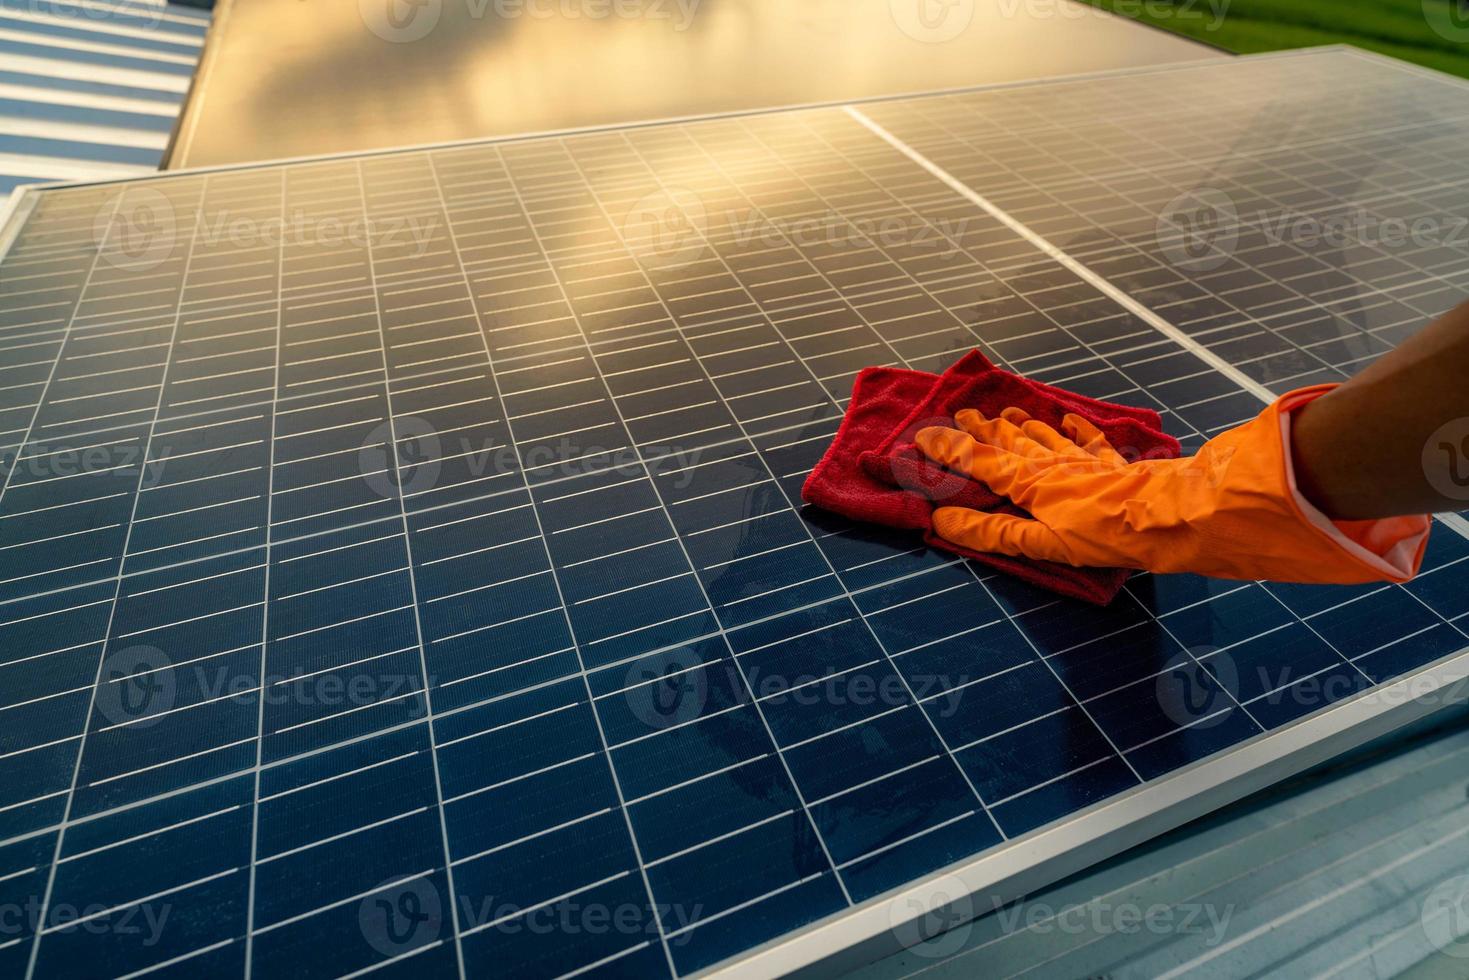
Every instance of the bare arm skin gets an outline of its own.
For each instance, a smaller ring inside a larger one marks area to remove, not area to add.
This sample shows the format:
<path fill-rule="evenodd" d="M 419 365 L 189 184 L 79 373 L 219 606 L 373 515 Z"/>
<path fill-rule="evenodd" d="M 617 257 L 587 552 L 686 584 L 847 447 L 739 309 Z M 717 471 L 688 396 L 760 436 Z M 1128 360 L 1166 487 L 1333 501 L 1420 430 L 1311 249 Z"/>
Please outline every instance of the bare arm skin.
<path fill-rule="evenodd" d="M 1469 357 L 1469 304 L 1456 307 L 1330 393 L 1297 410 L 1292 425 L 1293 455 L 1299 491 L 1329 517 L 1340 521 L 1469 509 Z M 1451 497 L 1437 488 L 1460 491 Z M 1460 420 L 1441 433 L 1441 426 Z"/>

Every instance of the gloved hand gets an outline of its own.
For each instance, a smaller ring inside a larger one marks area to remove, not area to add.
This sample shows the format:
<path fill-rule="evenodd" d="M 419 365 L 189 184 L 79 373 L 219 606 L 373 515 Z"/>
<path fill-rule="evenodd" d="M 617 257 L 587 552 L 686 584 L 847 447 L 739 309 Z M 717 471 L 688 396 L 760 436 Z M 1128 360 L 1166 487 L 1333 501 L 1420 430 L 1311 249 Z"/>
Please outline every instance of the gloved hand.
<path fill-rule="evenodd" d="M 943 506 L 933 514 L 933 529 L 943 539 L 972 549 L 1087 566 L 1115 566 L 1163 572 L 1189 572 L 1224 578 L 1343 584 L 1408 580 L 1420 565 L 1431 521 L 1426 515 L 1369 521 L 1331 521 L 1296 492 L 1289 450 L 1289 412 L 1335 387 L 1323 384 L 1284 395 L 1253 420 L 1211 439 L 1192 457 L 1128 463 L 1092 424 L 1073 414 L 1065 416 L 1060 432 L 1014 408 L 990 419 L 971 409 L 956 414 L 958 428 L 932 427 L 919 431 L 915 442 L 930 459 L 983 482 L 1030 513 L 1032 519 Z"/>

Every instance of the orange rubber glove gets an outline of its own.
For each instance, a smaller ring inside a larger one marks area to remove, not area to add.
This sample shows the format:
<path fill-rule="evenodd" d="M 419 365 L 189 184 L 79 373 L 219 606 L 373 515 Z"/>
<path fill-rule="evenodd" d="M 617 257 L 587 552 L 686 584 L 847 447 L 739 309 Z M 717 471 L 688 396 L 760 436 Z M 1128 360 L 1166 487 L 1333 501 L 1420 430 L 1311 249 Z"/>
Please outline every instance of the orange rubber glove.
<path fill-rule="evenodd" d="M 983 482 L 1030 513 L 1033 519 L 944 506 L 933 513 L 933 530 L 944 539 L 972 549 L 1087 566 L 1115 566 L 1165 573 L 1188 572 L 1223 578 L 1342 584 L 1408 580 L 1420 566 L 1431 523 L 1427 515 L 1367 521 L 1332 521 L 1297 493 L 1290 455 L 1290 412 L 1335 386 L 1322 385 L 1285 394 L 1253 420 L 1211 439 L 1191 458 L 1127 462 L 1091 423 L 1075 415 L 1064 416 L 1061 433 L 1013 408 L 992 420 L 971 409 L 956 414 L 958 429 L 932 426 L 917 433 L 916 444 L 933 460 Z"/>

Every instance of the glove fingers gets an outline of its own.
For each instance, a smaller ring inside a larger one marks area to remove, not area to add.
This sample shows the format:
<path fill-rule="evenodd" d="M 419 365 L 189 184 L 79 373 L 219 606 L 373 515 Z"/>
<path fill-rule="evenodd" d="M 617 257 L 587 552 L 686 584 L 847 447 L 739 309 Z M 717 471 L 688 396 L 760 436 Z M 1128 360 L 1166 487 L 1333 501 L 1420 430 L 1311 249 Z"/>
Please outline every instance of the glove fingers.
<path fill-rule="evenodd" d="M 997 553 L 1034 559 L 1070 563 L 1068 552 L 1064 544 L 1052 529 L 1039 521 L 1002 514 L 987 513 L 959 507 L 945 507 L 936 509 L 933 515 L 933 530 L 945 540 L 975 551 Z"/>
<path fill-rule="evenodd" d="M 999 418 L 987 418 L 976 409 L 965 409 L 955 415 L 956 424 L 978 441 L 1027 458 L 1049 460 L 1057 456 L 1069 458 L 1085 458 L 1092 455 L 1075 441 L 1044 422 L 1033 418 L 1019 407 L 1008 407 L 1002 411 Z M 1097 437 L 1102 436 L 1094 427 L 1090 428 Z"/>
<path fill-rule="evenodd" d="M 1084 458 L 1088 453 L 1074 441 L 1040 420 L 1028 420 L 1022 426 L 1022 432 L 1037 444 L 1049 451 L 1059 455 Z"/>
<path fill-rule="evenodd" d="M 1033 418 L 1025 411 L 1017 407 L 1010 407 L 1002 410 L 1001 417 L 1019 427 L 1022 433 L 1049 452 L 1069 456 L 1089 456 L 1103 458 L 1110 463 L 1115 455 L 1104 434 L 1091 422 L 1073 413 L 1068 413 L 1063 417 L 1061 432 L 1044 422 Z"/>
<path fill-rule="evenodd" d="M 959 428 L 981 443 L 1021 455 L 1035 455 L 1038 449 L 1018 425 L 1003 416 L 994 418 L 987 418 L 976 409 L 965 409 L 955 414 L 955 422 Z"/>
<path fill-rule="evenodd" d="M 1124 465 L 1126 461 L 1112 446 L 1106 436 L 1092 422 L 1073 413 L 1068 413 L 1063 418 L 1062 429 L 1073 442 L 1087 453 L 1109 464 Z"/>
<path fill-rule="evenodd" d="M 915 443 L 930 459 L 954 471 L 966 474 L 987 484 L 994 492 L 1004 496 L 1010 496 L 1027 462 L 1024 458 L 977 439 L 966 432 L 940 426 L 921 429 L 915 436 Z"/>

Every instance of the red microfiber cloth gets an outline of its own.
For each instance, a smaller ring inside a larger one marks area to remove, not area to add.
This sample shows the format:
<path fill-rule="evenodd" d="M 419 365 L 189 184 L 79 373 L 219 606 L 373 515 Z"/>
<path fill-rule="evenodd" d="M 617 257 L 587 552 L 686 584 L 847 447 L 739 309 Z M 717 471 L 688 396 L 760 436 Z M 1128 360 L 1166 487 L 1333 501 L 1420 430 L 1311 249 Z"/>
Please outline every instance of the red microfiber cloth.
<path fill-rule="evenodd" d="M 1015 375 L 998 368 L 978 351 L 972 351 L 939 376 L 919 371 L 883 367 L 863 369 L 856 378 L 851 401 L 834 441 L 803 485 L 802 496 L 809 503 L 862 522 L 923 531 L 927 544 L 969 557 L 1041 588 L 1103 606 L 1117 596 L 1130 572 L 1122 569 L 1079 568 L 1052 562 L 970 551 L 933 535 L 931 515 L 936 506 L 955 506 L 1025 516 L 1025 512 L 980 482 L 930 463 L 912 442 L 915 434 L 927 425 L 953 425 L 954 412 L 971 407 L 995 417 L 1004 407 L 1016 407 L 1057 428 L 1068 411 L 1092 421 L 1128 460 L 1178 457 L 1180 444 L 1162 431 L 1157 412 L 1097 400 Z"/>

